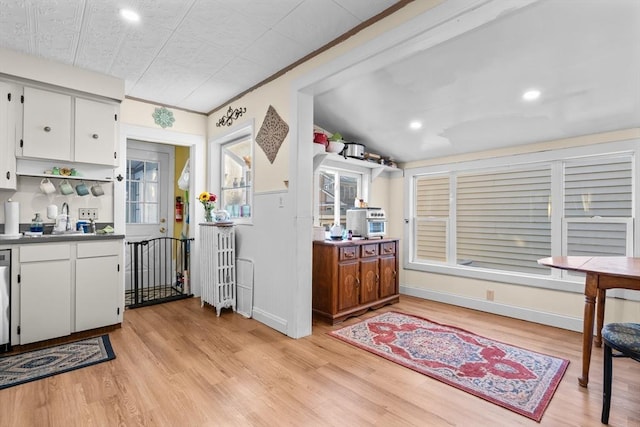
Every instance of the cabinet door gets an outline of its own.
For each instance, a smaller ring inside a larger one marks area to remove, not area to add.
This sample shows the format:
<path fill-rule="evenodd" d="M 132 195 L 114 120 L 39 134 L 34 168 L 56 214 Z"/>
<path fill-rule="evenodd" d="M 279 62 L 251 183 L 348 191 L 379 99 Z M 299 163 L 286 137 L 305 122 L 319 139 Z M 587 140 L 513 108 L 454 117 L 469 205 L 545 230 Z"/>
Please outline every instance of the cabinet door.
<path fill-rule="evenodd" d="M 71 96 L 25 87 L 24 92 L 23 139 L 22 156 L 27 157 L 55 160 L 71 160 Z"/>
<path fill-rule="evenodd" d="M 378 258 L 363 258 L 360 263 L 361 297 L 360 302 L 364 304 L 378 299 L 378 284 L 379 280 L 378 271 Z"/>
<path fill-rule="evenodd" d="M 339 312 L 353 307 L 359 305 L 359 282 L 358 280 L 359 264 L 356 260 L 355 262 L 343 262 L 338 265 L 338 292 L 337 311 Z"/>
<path fill-rule="evenodd" d="M 116 164 L 116 122 L 115 118 L 117 110 L 115 105 L 79 98 L 75 98 L 75 161 L 80 162 L 99 164 L 103 164 L 112 166 Z"/>
<path fill-rule="evenodd" d="M 71 272 L 69 260 L 56 260 L 39 262 L 21 263 L 20 269 L 20 345 L 68 335 L 71 333 Z"/>
<path fill-rule="evenodd" d="M 396 266 L 396 259 L 394 255 L 393 257 L 380 257 L 380 298 L 390 296 L 398 293 L 398 284 Z"/>
<path fill-rule="evenodd" d="M 16 133 L 18 114 L 22 89 L 17 86 L 2 82 L 0 82 L 0 182 L 0 189 L 6 189 L 15 190 L 17 185 L 16 174 L 16 166 L 15 149 Z"/>
<path fill-rule="evenodd" d="M 111 325 L 118 323 L 118 294 L 119 288 L 118 256 L 105 256 L 101 257 L 76 259 L 76 272 L 75 295 L 76 317 L 75 332 Z"/>

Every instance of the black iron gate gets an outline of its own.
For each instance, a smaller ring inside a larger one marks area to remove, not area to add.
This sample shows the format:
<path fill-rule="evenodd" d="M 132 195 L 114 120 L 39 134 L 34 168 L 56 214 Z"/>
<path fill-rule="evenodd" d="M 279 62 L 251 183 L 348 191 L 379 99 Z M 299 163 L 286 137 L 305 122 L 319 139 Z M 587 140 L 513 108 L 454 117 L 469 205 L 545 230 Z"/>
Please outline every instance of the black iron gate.
<path fill-rule="evenodd" d="M 136 242 L 126 242 L 129 248 L 128 259 L 128 274 L 125 293 L 125 307 L 133 308 L 191 297 L 189 277 L 190 277 L 190 245 L 194 239 L 178 239 L 170 237 L 162 237 Z"/>

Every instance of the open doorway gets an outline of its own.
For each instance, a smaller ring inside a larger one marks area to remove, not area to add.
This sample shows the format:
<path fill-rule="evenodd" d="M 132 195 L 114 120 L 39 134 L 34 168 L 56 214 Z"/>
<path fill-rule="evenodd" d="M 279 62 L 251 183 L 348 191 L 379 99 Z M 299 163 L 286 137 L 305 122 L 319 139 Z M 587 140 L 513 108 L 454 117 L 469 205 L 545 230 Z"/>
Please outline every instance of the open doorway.
<path fill-rule="evenodd" d="M 125 180 L 125 231 L 127 247 L 125 258 L 125 307 L 132 308 L 184 298 L 191 296 L 188 281 L 190 266 L 190 239 L 175 237 L 176 220 L 184 221 L 182 200 L 179 206 L 173 203 L 176 190 L 174 185 L 178 167 L 176 160 L 176 152 L 183 152 L 180 158 L 184 164 L 184 151 L 188 153 L 189 148 L 128 139 Z"/>

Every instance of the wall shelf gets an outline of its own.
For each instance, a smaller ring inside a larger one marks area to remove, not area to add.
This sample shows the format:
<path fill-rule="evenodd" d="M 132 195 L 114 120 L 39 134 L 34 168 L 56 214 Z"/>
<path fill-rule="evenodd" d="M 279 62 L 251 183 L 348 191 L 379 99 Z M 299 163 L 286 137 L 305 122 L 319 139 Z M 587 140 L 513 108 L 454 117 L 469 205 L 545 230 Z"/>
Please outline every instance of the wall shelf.
<path fill-rule="evenodd" d="M 323 145 L 314 143 L 314 162 L 313 166 L 315 172 L 321 164 L 339 167 L 347 168 L 350 166 L 358 168 L 371 169 L 371 179 L 372 181 L 380 175 L 381 173 L 386 172 L 393 174 L 402 174 L 403 170 L 399 168 L 380 164 L 368 161 L 345 157 L 337 153 L 327 153 Z"/>
<path fill-rule="evenodd" d="M 93 181 L 110 182 L 114 180 L 113 175 L 113 167 L 99 165 L 69 162 L 43 161 L 17 158 L 16 175 L 21 176 L 41 177 L 43 178 Z M 72 168 L 76 168 L 81 175 L 72 176 L 48 174 L 43 171 L 53 169 L 53 166 Z"/>

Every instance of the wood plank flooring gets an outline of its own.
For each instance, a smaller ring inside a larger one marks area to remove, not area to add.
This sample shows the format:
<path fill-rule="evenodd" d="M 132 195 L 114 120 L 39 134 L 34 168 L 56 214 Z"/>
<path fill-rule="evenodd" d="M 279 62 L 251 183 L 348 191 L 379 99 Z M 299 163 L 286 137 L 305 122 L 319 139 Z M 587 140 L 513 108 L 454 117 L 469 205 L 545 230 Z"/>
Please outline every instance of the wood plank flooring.
<path fill-rule="evenodd" d="M 291 339 L 255 321 L 226 310 L 217 318 L 213 307 L 200 308 L 200 299 L 193 298 L 126 311 L 122 328 L 109 332 L 117 358 L 112 361 L 0 391 L 0 426 L 413 426 L 537 426 L 536 422 L 328 336 L 325 332 L 341 327 L 315 322 L 312 336 L 297 340 Z M 420 315 L 441 323 L 451 324 L 500 341 L 569 359 L 570 365 L 539 426 L 600 426 L 602 382 L 602 349 L 594 348 L 589 389 L 579 387 L 577 380 L 580 371 L 581 334 L 401 295 L 400 303 L 364 314 L 363 318 L 382 311 L 393 310 Z M 614 382 L 610 426 L 640 426 L 640 363 L 618 358 L 614 363 Z M 356 322 L 355 318 L 345 321 L 344 325 Z"/>

